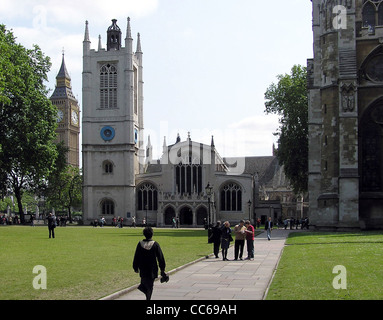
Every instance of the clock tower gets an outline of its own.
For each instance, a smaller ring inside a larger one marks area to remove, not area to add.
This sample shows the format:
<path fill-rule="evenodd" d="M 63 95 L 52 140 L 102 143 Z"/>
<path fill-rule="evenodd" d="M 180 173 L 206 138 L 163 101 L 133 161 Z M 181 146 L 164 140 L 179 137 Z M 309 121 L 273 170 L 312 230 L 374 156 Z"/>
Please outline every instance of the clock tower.
<path fill-rule="evenodd" d="M 57 142 L 63 141 L 65 146 L 69 149 L 67 156 L 67 164 L 77 167 L 79 167 L 79 157 L 80 147 L 79 143 L 80 127 L 80 111 L 79 104 L 72 91 L 71 83 L 71 79 L 67 70 L 63 53 L 61 68 L 56 78 L 56 87 L 54 92 L 50 99 L 53 105 L 54 105 L 58 108 L 57 123 L 58 121 L 57 136 Z"/>
<path fill-rule="evenodd" d="M 115 217 L 121 217 L 126 221 L 135 214 L 135 197 L 136 175 L 143 172 L 145 152 L 143 146 L 143 75 L 141 43 L 139 34 L 137 42 L 137 50 L 133 53 L 133 40 L 131 34 L 130 20 L 128 17 L 125 42 L 123 43 L 121 30 L 114 18 L 107 32 L 106 48 L 103 48 L 101 37 L 99 35 L 98 50 L 91 49 L 88 21 L 86 22 L 85 35 L 83 46 L 83 113 L 82 124 L 83 130 L 82 143 L 84 180 L 83 191 L 83 203 L 84 221 L 88 223 L 103 216 L 109 222 Z"/>

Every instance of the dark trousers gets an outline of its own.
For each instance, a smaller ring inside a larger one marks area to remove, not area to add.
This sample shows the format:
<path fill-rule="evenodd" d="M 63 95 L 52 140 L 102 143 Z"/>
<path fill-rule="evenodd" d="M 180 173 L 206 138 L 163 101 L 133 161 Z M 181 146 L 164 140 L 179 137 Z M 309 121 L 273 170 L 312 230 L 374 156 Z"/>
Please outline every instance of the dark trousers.
<path fill-rule="evenodd" d="M 216 242 L 214 242 L 214 253 L 217 258 L 218 256 L 220 245 L 220 241 Z"/>
<path fill-rule="evenodd" d="M 53 237 L 54 238 L 55 238 L 54 227 L 48 227 L 49 229 L 49 238 Z"/>
<path fill-rule="evenodd" d="M 243 257 L 243 253 L 244 249 L 245 240 L 235 240 L 235 260 L 237 260 L 239 256 L 239 258 L 241 258 Z"/>
<path fill-rule="evenodd" d="M 146 295 L 146 300 L 151 300 L 152 295 L 153 291 L 154 281 L 156 279 L 142 277 L 144 278 L 141 278 L 141 283 L 138 288 L 141 291 Z"/>
<path fill-rule="evenodd" d="M 254 240 L 247 240 L 247 244 L 248 258 L 251 259 L 249 258 L 254 258 Z"/>

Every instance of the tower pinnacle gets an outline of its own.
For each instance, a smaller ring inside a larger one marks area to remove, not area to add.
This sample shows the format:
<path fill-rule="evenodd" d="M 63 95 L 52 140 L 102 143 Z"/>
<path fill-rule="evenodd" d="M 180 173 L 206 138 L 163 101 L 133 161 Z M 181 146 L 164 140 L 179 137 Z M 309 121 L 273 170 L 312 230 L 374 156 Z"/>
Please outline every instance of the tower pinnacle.
<path fill-rule="evenodd" d="M 88 21 L 86 21 L 85 34 L 84 38 L 84 42 L 90 42 L 89 32 Z"/>
<path fill-rule="evenodd" d="M 131 39 L 132 39 L 131 30 L 130 17 L 128 17 L 127 20 L 127 26 L 126 39 L 124 40 Z"/>
<path fill-rule="evenodd" d="M 136 53 L 142 53 L 141 42 L 140 32 L 139 34 L 138 32 L 137 38 L 138 36 L 137 41 L 137 48 Z"/>

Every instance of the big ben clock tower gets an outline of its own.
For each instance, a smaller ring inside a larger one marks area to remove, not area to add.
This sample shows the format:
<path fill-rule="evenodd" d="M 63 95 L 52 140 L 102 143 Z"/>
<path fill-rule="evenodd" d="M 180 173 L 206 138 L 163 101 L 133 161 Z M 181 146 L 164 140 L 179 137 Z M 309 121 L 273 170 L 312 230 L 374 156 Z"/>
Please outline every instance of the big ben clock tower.
<path fill-rule="evenodd" d="M 69 151 L 67 155 L 67 164 L 71 165 L 75 167 L 79 167 L 79 152 L 80 118 L 80 111 L 78 102 L 72 91 L 71 84 L 71 79 L 65 65 L 64 53 L 60 70 L 56 78 L 57 81 L 55 90 L 50 99 L 52 103 L 57 106 L 58 110 L 57 120 L 58 124 L 57 133 L 57 142 L 63 141 L 65 146 L 68 147 Z"/>

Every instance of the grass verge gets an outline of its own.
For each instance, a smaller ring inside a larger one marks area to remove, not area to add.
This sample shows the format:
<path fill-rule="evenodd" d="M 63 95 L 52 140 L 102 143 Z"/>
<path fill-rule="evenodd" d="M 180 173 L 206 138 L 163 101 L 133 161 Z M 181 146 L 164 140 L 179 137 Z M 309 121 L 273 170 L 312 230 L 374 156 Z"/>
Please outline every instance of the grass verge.
<path fill-rule="evenodd" d="M 289 237 L 267 297 L 268 300 L 383 300 L 383 292 L 382 288 L 383 282 L 383 232 L 328 233 L 312 232 L 314 233 L 292 233 Z M 346 277 L 347 289 L 334 289 L 333 282 L 338 273 L 333 273 L 333 268 L 339 265 L 344 266 L 347 270 Z"/>
<path fill-rule="evenodd" d="M 48 227 L 12 227 L 0 227 L 0 257 L 1 265 L 0 300 L 90 300 L 97 299 L 133 285 L 139 283 L 139 277 L 132 269 L 133 257 L 138 241 L 143 239 L 141 228 L 102 228 L 76 227 L 56 228 L 56 239 L 48 239 Z M 203 230 L 168 229 L 155 229 L 153 239 L 160 243 L 166 260 L 168 271 L 212 253 L 212 245 L 207 243 L 207 231 Z M 33 274 L 33 268 L 38 265 L 44 266 L 47 271 L 47 290 L 35 290 L 32 283 L 37 274 Z"/>

